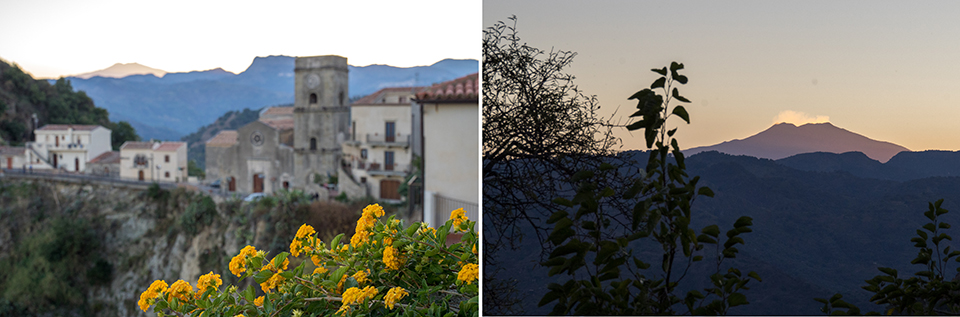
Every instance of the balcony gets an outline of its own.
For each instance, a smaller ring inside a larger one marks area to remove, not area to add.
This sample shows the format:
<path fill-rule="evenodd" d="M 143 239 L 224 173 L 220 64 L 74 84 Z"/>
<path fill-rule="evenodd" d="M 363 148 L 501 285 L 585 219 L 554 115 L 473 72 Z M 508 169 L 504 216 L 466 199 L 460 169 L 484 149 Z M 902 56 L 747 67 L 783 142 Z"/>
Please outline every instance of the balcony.
<path fill-rule="evenodd" d="M 410 168 L 410 164 L 399 164 L 385 165 L 380 162 L 369 162 L 365 160 L 356 159 L 351 162 L 343 162 L 348 166 L 354 170 L 361 170 L 366 171 L 368 175 L 375 176 L 405 176 Z"/>
<path fill-rule="evenodd" d="M 371 146 L 401 147 L 405 148 L 409 146 L 410 142 L 410 134 L 401 134 L 399 133 L 395 135 L 371 134 L 366 134 L 365 139 L 367 144 Z"/>

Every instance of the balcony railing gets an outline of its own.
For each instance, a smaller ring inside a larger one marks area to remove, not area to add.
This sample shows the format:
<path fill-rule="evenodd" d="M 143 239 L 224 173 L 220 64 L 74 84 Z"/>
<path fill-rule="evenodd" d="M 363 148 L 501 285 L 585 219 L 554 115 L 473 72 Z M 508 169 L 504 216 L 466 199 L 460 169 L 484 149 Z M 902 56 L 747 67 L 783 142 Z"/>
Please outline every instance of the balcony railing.
<path fill-rule="evenodd" d="M 404 147 L 409 146 L 410 142 L 410 134 L 398 134 L 396 135 L 370 134 L 366 134 L 366 142 L 371 145 L 398 146 Z"/>
<path fill-rule="evenodd" d="M 381 162 L 370 162 L 366 160 L 354 159 L 355 160 L 343 162 L 353 169 L 366 171 L 372 175 L 405 175 L 410 170 L 410 164 L 399 164 L 385 165 Z"/>

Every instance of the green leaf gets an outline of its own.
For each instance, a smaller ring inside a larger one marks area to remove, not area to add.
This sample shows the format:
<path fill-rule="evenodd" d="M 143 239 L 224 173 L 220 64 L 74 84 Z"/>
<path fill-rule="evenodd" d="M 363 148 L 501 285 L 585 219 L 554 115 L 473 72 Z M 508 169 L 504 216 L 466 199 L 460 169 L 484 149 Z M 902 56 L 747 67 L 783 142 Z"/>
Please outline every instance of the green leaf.
<path fill-rule="evenodd" d="M 682 84 L 686 84 L 688 82 L 688 78 L 686 76 L 677 74 L 679 75 L 673 77 L 673 79 L 676 81 Z"/>
<path fill-rule="evenodd" d="M 547 222 L 548 224 L 552 224 L 568 216 L 568 212 L 560 210 L 553 213 L 550 217 Z M 557 198 L 557 200 L 562 199 L 566 201 L 565 199 L 561 198 Z M 570 206 L 567 207 L 572 207 L 572 202 Z M 553 201 L 556 202 L 556 200 Z"/>
<path fill-rule="evenodd" d="M 698 194 L 703 196 L 710 197 L 714 197 L 715 194 L 714 193 L 709 187 L 700 187 L 698 190 Z"/>
<path fill-rule="evenodd" d="M 752 218 L 748 216 L 742 216 L 735 222 L 734 227 L 738 227 L 736 228 L 747 226 L 751 226 L 752 224 Z"/>
<path fill-rule="evenodd" d="M 924 225 L 923 224 L 923 228 L 929 231 L 929 232 L 933 232 L 937 229 L 936 228 L 933 223 L 928 223 Z"/>
<path fill-rule="evenodd" d="M 734 307 L 736 306 L 748 304 L 748 302 L 746 296 L 740 293 L 732 293 L 728 298 L 728 303 L 730 307 Z"/>
<path fill-rule="evenodd" d="M 762 280 L 758 274 L 756 272 L 752 271 L 748 273 L 748 276 L 760 282 L 762 282 Z"/>
<path fill-rule="evenodd" d="M 680 95 L 677 88 L 673 88 L 672 93 L 673 98 L 679 101 L 686 103 L 690 103 L 690 100 Z"/>
<path fill-rule="evenodd" d="M 719 236 L 720 232 L 718 225 L 714 224 L 713 224 L 702 229 L 702 233 L 706 234 L 715 238 Z"/>
<path fill-rule="evenodd" d="M 678 116 L 683 119 L 683 120 L 689 124 L 690 123 L 689 116 L 689 115 L 683 106 L 675 106 L 672 112 L 673 114 Z"/>
<path fill-rule="evenodd" d="M 661 77 L 655 81 L 651 84 L 650 89 L 663 88 L 665 85 L 666 81 L 666 77 Z"/>
<path fill-rule="evenodd" d="M 570 200 L 560 197 L 562 198 L 556 198 L 552 201 L 553 203 L 567 207 L 571 207 L 574 205 Z"/>
<path fill-rule="evenodd" d="M 572 181 L 574 182 L 578 182 L 584 179 L 590 178 L 594 176 L 594 172 L 591 170 L 583 170 L 574 174 L 573 178 L 572 176 Z"/>
<path fill-rule="evenodd" d="M 331 243 L 331 248 L 334 248 L 339 246 L 340 239 L 341 240 L 344 236 L 345 235 L 341 233 L 336 236 L 333 239 Z M 409 229 L 408 230 L 409 232 Z"/>
<path fill-rule="evenodd" d="M 877 269 L 884 273 L 891 276 L 896 277 L 898 274 L 897 270 L 890 268 L 884 267 L 880 267 Z"/>

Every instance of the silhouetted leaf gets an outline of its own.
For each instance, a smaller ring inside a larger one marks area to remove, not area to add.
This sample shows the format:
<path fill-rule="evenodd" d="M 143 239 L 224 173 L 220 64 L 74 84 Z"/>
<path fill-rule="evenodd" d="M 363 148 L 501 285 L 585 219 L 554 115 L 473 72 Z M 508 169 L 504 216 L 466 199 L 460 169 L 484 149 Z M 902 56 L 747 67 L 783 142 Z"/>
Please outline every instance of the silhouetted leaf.
<path fill-rule="evenodd" d="M 690 120 L 689 119 L 689 115 L 683 106 L 677 106 L 673 109 L 672 113 L 678 116 L 683 119 L 683 120 L 689 124 Z"/>
<path fill-rule="evenodd" d="M 658 79 L 651 84 L 650 89 L 663 88 L 666 82 L 666 78 L 664 77 L 662 77 Z"/>

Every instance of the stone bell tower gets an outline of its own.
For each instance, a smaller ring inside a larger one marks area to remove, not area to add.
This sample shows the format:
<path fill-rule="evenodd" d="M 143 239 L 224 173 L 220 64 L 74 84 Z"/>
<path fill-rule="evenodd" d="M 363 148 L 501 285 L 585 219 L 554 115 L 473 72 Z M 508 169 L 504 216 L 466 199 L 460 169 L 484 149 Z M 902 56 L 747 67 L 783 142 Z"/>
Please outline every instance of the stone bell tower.
<path fill-rule="evenodd" d="M 314 175 L 318 175 L 322 182 L 326 182 L 329 176 L 336 176 L 341 154 L 340 142 L 345 139 L 349 126 L 348 67 L 346 58 L 329 54 L 328 56 L 297 57 L 295 63 L 294 143 L 294 174 L 296 178 L 293 185 L 301 188 L 314 183 Z"/>

